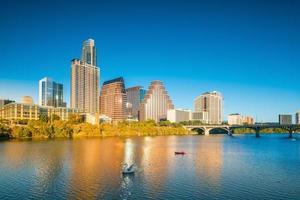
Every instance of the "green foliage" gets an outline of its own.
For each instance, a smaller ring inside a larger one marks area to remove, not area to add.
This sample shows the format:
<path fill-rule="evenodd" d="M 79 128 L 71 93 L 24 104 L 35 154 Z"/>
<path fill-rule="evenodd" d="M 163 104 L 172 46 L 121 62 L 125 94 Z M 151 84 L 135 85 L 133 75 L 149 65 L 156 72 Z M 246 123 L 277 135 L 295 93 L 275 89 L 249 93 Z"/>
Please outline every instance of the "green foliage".
<path fill-rule="evenodd" d="M 49 118 L 48 120 L 48 115 L 46 114 L 40 114 L 39 118 L 40 120 L 40 121 L 44 122 L 48 122 Z"/>

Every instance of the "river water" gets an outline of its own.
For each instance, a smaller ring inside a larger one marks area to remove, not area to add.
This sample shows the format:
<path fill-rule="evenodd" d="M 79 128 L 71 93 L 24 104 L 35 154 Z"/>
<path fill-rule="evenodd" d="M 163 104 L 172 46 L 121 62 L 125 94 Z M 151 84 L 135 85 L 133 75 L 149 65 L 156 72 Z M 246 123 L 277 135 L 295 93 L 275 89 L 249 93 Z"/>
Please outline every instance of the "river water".
<path fill-rule="evenodd" d="M 28 141 L 10 141 L 0 142 L 0 199 L 300 199 L 300 136 L 295 136 L 296 140 L 288 139 L 288 135 L 264 135 L 260 138 L 256 138 L 252 135 L 236 135 L 232 137 L 225 135 L 193 136 L 160 136 L 156 137 L 108 138 L 97 138 L 66 140 Z M 121 171 L 122 163 L 135 163 L 138 169 L 134 176 L 122 176 Z M 182 150 L 188 153 L 183 156 L 174 155 L 174 151 Z"/>

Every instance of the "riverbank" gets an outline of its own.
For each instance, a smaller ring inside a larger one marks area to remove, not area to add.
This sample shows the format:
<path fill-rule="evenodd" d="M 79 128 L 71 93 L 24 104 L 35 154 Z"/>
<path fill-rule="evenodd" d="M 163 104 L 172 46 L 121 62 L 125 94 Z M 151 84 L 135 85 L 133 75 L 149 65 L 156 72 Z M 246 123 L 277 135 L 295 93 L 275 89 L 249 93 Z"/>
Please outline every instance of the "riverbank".
<path fill-rule="evenodd" d="M 69 138 L 92 137 L 99 137 L 122 136 L 150 136 L 173 135 L 186 135 L 190 133 L 182 126 L 177 124 L 163 125 L 159 125 L 152 121 L 142 122 L 123 122 L 116 124 L 106 124 L 94 125 L 87 123 L 74 123 L 70 121 L 65 121 L 57 120 L 52 123 L 40 121 L 29 121 L 25 124 L 20 124 L 9 126 L 4 124 L 0 124 L 0 138 L 7 139 L 40 139 L 63 138 Z"/>

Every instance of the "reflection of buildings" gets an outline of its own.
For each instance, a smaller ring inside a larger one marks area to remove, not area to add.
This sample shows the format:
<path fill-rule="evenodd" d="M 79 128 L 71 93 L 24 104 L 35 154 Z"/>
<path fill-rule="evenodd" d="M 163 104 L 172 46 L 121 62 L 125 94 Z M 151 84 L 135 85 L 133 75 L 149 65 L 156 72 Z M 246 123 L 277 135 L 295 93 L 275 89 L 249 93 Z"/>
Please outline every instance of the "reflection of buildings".
<path fill-rule="evenodd" d="M 223 141 L 222 141 L 224 138 L 220 136 L 217 137 L 201 137 L 201 138 L 198 142 L 198 146 L 196 147 L 197 151 L 197 157 L 195 165 L 196 165 L 196 172 L 201 179 L 201 181 L 204 181 L 208 183 L 203 185 L 208 185 L 219 186 L 220 182 L 220 177 L 222 172 L 223 162 Z"/>
<path fill-rule="evenodd" d="M 121 139 L 117 138 L 108 138 L 103 140 L 99 139 L 94 139 L 80 140 L 74 141 L 69 145 L 72 145 L 71 148 L 69 161 L 70 173 L 69 181 L 70 185 L 69 192 L 70 196 L 69 199 L 117 199 L 113 196 L 106 197 L 105 195 L 117 195 L 115 194 L 105 194 L 101 192 L 109 190 L 107 187 L 118 188 L 120 183 L 121 171 L 121 163 L 123 159 L 124 153 L 124 144 Z"/>

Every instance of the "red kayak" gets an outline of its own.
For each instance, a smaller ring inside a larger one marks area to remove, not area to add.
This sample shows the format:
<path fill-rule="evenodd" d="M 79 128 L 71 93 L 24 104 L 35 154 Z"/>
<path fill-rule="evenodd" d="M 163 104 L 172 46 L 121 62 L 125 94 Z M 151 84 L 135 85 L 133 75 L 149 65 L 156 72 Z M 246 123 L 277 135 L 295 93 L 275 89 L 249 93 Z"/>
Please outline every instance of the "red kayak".
<path fill-rule="evenodd" d="M 175 151 L 175 155 L 184 155 L 187 154 L 183 151 Z"/>

